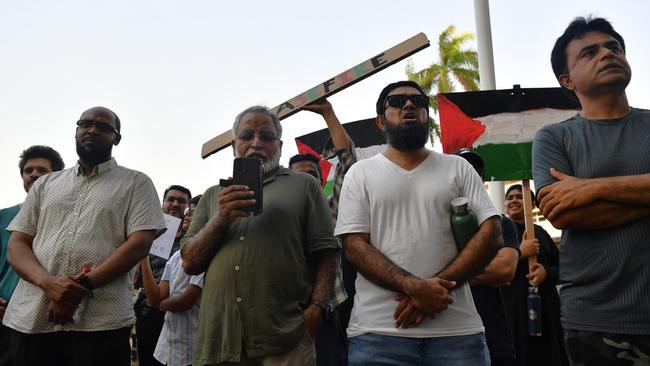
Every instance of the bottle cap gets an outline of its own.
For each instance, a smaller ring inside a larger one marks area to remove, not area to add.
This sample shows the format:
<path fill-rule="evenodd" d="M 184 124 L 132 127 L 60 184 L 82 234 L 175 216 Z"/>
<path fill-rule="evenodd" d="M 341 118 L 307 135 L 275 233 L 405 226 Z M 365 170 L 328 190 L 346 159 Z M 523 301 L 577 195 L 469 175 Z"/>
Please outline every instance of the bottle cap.
<path fill-rule="evenodd" d="M 452 211 L 455 213 L 462 213 L 467 211 L 469 202 L 468 198 L 464 197 L 457 197 L 451 201 Z"/>

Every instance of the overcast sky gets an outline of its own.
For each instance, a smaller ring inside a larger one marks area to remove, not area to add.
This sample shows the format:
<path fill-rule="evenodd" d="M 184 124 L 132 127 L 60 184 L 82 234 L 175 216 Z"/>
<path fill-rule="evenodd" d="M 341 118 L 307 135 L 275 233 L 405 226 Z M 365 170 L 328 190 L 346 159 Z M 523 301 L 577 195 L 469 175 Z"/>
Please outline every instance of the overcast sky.
<path fill-rule="evenodd" d="M 4 172 L 0 192 L 0 208 L 21 202 L 25 196 L 17 167 L 19 152 L 34 144 L 50 145 L 60 152 L 68 168 L 77 163 L 74 141 L 75 124 L 83 110 L 100 104 L 114 110 L 122 120 L 122 143 L 112 151 L 119 164 L 145 172 L 153 180 L 160 195 L 169 184 L 182 184 L 197 195 L 232 172 L 232 151 L 227 149 L 204 160 L 199 156 L 202 143 L 231 127 L 236 113 L 253 104 L 264 104 L 272 107 L 420 32 L 426 33 L 433 45 L 412 57 L 419 69 L 437 58 L 437 35 L 452 23 L 461 31 L 475 32 L 473 1 L 319 1 L 107 1 L 0 1 L 0 119 L 3 129 L 0 139 L 0 169 Z M 627 93 L 632 106 L 649 108 L 650 50 L 647 44 L 649 1 L 531 1 L 503 0 L 490 3 L 497 88 L 557 86 L 549 62 L 551 46 L 574 16 L 591 14 L 608 18 L 626 40 L 633 77 Z M 387 83 L 404 79 L 405 60 L 333 96 L 330 100 L 342 122 L 372 117 L 377 94 Z M 319 116 L 302 111 L 284 120 L 283 164 L 296 152 L 294 137 L 326 127 Z"/>

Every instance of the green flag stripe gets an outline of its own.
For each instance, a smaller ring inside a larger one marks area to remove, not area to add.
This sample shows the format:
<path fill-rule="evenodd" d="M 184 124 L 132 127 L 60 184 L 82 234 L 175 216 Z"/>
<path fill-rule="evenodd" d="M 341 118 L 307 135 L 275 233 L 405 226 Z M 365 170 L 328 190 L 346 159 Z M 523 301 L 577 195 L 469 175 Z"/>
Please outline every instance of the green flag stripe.
<path fill-rule="evenodd" d="M 485 179 L 489 181 L 494 180 L 500 181 L 509 180 L 532 179 L 531 157 L 532 149 L 532 141 L 512 144 L 485 144 L 477 147 L 473 150 L 480 155 L 484 161 L 485 165 Z"/>

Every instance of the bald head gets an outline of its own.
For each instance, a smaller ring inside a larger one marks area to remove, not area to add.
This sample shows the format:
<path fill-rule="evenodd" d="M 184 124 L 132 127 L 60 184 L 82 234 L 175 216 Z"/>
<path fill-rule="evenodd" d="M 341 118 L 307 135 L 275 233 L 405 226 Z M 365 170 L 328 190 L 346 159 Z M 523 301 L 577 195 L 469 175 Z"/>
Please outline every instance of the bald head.
<path fill-rule="evenodd" d="M 83 112 L 80 118 L 80 119 L 84 119 L 84 116 L 90 114 L 102 113 L 111 115 L 113 118 L 114 123 L 117 130 L 119 133 L 121 130 L 121 123 L 119 118 L 116 114 L 116 113 L 109 109 L 105 107 L 100 106 L 96 106 L 89 109 Z"/>

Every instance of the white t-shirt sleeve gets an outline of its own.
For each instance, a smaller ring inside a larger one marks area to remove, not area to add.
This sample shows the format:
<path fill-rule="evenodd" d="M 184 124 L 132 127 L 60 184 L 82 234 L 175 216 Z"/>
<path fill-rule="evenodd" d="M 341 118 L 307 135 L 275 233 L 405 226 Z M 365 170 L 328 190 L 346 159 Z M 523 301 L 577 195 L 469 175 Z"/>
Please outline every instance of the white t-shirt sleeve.
<path fill-rule="evenodd" d="M 369 199 L 364 184 L 364 172 L 359 163 L 357 163 L 350 168 L 343 183 L 339 203 L 339 211 L 334 235 L 338 235 L 350 233 L 370 233 L 370 208 Z"/>
<path fill-rule="evenodd" d="M 482 181 L 479 175 L 469 163 L 463 159 L 461 169 L 462 195 L 468 198 L 470 210 L 476 215 L 479 226 L 482 222 L 491 217 L 500 215 L 500 213 L 493 205 L 485 189 Z"/>
<path fill-rule="evenodd" d="M 189 283 L 198 287 L 203 288 L 203 283 L 204 273 L 200 273 L 202 274 L 190 276 L 190 280 Z"/>
<path fill-rule="evenodd" d="M 166 262 L 164 271 L 161 277 L 160 281 L 165 281 L 170 282 L 172 279 L 172 277 L 174 270 L 175 265 L 178 261 L 179 255 L 177 258 L 176 253 Z"/>

